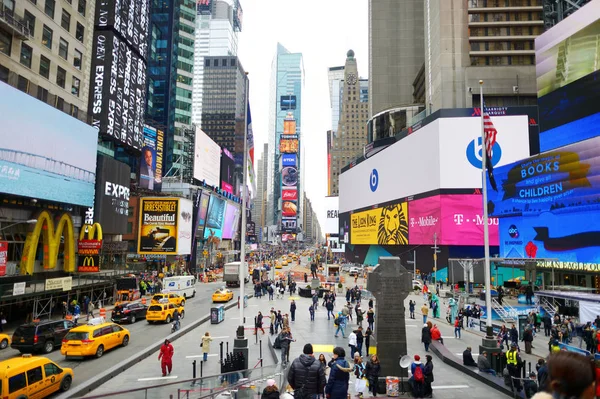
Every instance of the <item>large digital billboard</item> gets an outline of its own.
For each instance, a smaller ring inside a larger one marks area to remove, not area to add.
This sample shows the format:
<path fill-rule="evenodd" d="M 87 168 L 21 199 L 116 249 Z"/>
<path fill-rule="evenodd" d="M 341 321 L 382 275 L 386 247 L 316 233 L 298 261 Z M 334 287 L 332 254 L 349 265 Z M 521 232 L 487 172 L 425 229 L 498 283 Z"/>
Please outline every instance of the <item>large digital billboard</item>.
<path fill-rule="evenodd" d="M 233 15 L 233 23 L 234 27 L 237 31 L 241 31 L 242 30 L 243 20 L 243 10 L 242 8 L 239 0 L 235 0 Z"/>
<path fill-rule="evenodd" d="M 297 165 L 297 155 L 295 154 L 282 154 L 282 166 L 285 167 L 289 166 L 296 167 Z"/>
<path fill-rule="evenodd" d="M 297 230 L 297 219 L 296 217 L 288 218 L 284 217 L 283 216 L 282 221 L 281 229 L 283 233 L 295 233 Z"/>
<path fill-rule="evenodd" d="M 176 255 L 178 242 L 179 198 L 140 198 L 140 215 L 139 226 L 138 249 L 138 254 L 152 254 L 156 253 Z"/>
<path fill-rule="evenodd" d="M 289 110 L 295 110 L 297 106 L 297 99 L 295 95 L 282 95 L 280 98 L 280 108 L 282 111 Z"/>
<path fill-rule="evenodd" d="M 282 187 L 282 195 L 281 197 L 282 201 L 298 201 L 298 191 L 296 187 Z"/>
<path fill-rule="evenodd" d="M 2 110 L 2 127 L 0 131 L 0 139 L 2 143 L 0 151 L 0 192 L 68 204 L 90 207 L 94 205 L 94 196 L 96 176 L 97 144 L 98 133 L 94 128 L 0 81 L 0 110 Z"/>
<path fill-rule="evenodd" d="M 240 210 L 239 206 L 231 202 L 227 202 L 224 222 L 222 230 L 222 239 L 233 239 L 237 231 L 238 224 L 239 220 Z"/>
<path fill-rule="evenodd" d="M 212 0 L 196 0 L 196 4 L 197 12 L 198 15 L 209 15 L 211 14 Z"/>
<path fill-rule="evenodd" d="M 282 216 L 285 217 L 296 217 L 298 211 L 296 201 L 282 201 Z"/>
<path fill-rule="evenodd" d="M 110 157 L 103 155 L 98 155 L 96 192 L 94 212 L 94 220 L 102 226 L 103 233 L 108 234 L 127 234 L 127 222 L 129 215 L 130 181 L 131 177 L 131 170 L 129 166 Z"/>
<path fill-rule="evenodd" d="M 339 232 L 339 197 L 335 196 L 331 196 L 329 197 L 325 197 L 325 224 L 323 229 L 323 233 L 328 234 L 333 234 L 337 235 Z"/>
<path fill-rule="evenodd" d="M 191 255 L 192 237 L 193 202 L 191 200 L 180 198 L 179 201 L 178 224 L 178 238 L 177 255 Z"/>
<path fill-rule="evenodd" d="M 162 185 L 163 160 L 164 142 L 164 132 L 147 125 L 143 127 L 143 134 L 144 144 L 141 155 L 139 175 L 139 187 L 155 191 L 161 191 Z"/>
<path fill-rule="evenodd" d="M 295 139 L 286 138 L 283 135 L 280 141 L 280 153 L 285 154 L 297 154 L 299 150 L 299 141 L 296 137 Z M 288 135 L 289 138 L 292 135 Z"/>
<path fill-rule="evenodd" d="M 195 144 L 194 173 L 194 178 L 211 186 L 218 186 L 220 181 L 221 149 L 219 145 L 214 142 L 211 138 L 198 127 L 196 127 Z"/>
<path fill-rule="evenodd" d="M 407 202 L 403 202 L 386 206 L 379 208 L 354 213 L 350 215 L 350 239 L 352 244 L 404 245 L 408 245 L 409 241 L 408 210 Z"/>
<path fill-rule="evenodd" d="M 149 0 L 100 0 L 96 2 L 95 25 L 96 29 L 101 31 L 114 29 L 127 43 L 131 47 L 138 51 L 143 58 L 147 60 L 149 23 Z"/>
<path fill-rule="evenodd" d="M 220 188 L 225 191 L 229 193 L 234 194 L 234 190 L 235 178 L 234 174 L 235 170 L 235 162 L 233 156 L 227 149 L 223 148 L 222 151 L 220 163 L 220 175 L 221 183 Z"/>
<path fill-rule="evenodd" d="M 92 126 L 98 129 L 100 133 L 125 146 L 140 151 L 144 145 L 143 134 L 144 115 L 146 104 L 146 66 L 143 59 L 112 31 L 96 31 L 93 38 L 92 63 L 91 72 L 92 80 L 89 99 L 89 111 L 92 118 Z"/>
<path fill-rule="evenodd" d="M 440 195 L 410 201 L 408 204 L 409 220 L 409 243 L 412 245 L 434 245 L 434 235 L 437 235 L 438 239 L 442 237 L 442 227 L 441 206 Z"/>
<path fill-rule="evenodd" d="M 222 232 L 224 220 L 225 213 L 226 201 L 216 196 L 212 196 L 210 201 L 209 206 L 208 214 L 206 218 L 206 223 L 204 231 L 204 238 L 206 239 L 212 236 L 214 236 L 218 238 L 222 238 Z"/>
<path fill-rule="evenodd" d="M 204 231 L 208 210 L 210 197 L 210 193 L 206 191 L 199 191 L 197 195 L 196 200 L 195 208 L 197 209 L 196 220 L 196 234 L 195 232 L 196 239 L 204 239 Z"/>
<path fill-rule="evenodd" d="M 284 167 L 281 172 L 282 178 L 282 186 L 292 187 L 296 187 L 298 183 L 299 179 L 299 175 L 298 170 L 296 167 Z"/>

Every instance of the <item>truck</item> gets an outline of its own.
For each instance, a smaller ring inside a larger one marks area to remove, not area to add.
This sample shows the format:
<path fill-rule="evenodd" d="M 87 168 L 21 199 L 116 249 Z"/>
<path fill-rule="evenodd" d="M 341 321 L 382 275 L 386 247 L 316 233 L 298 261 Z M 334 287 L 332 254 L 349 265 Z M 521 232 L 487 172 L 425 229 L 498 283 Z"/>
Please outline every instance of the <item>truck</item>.
<path fill-rule="evenodd" d="M 196 291 L 195 287 L 196 283 L 196 277 L 189 275 L 184 276 L 179 276 L 165 277 L 163 280 L 163 290 L 171 293 L 175 293 L 186 298 L 195 297 Z"/>
<path fill-rule="evenodd" d="M 239 287 L 240 285 L 239 273 L 241 262 L 237 261 L 238 262 L 231 262 L 224 265 L 223 274 L 223 280 L 226 284 L 227 287 Z M 247 264 L 243 264 L 245 265 L 244 270 L 244 283 L 249 283 L 249 278 L 248 273 Z"/>
<path fill-rule="evenodd" d="M 124 302 L 134 301 L 141 298 L 141 293 L 139 289 L 139 280 L 134 274 L 129 276 L 120 278 L 116 280 L 117 293 L 115 305 L 116 306 Z"/>

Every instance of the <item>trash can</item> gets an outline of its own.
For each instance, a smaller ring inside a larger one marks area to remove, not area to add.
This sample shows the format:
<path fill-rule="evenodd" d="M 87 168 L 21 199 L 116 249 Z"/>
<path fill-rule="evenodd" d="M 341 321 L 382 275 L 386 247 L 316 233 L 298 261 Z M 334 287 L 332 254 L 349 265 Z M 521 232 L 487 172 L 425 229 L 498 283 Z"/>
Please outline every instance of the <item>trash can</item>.
<path fill-rule="evenodd" d="M 400 393 L 400 382 L 399 377 L 393 376 L 387 376 L 386 379 L 386 388 L 387 396 L 390 397 L 398 397 Z"/>
<path fill-rule="evenodd" d="M 211 324 L 218 324 L 224 321 L 224 307 L 225 306 L 221 305 L 220 306 L 212 307 L 211 310 Z"/>

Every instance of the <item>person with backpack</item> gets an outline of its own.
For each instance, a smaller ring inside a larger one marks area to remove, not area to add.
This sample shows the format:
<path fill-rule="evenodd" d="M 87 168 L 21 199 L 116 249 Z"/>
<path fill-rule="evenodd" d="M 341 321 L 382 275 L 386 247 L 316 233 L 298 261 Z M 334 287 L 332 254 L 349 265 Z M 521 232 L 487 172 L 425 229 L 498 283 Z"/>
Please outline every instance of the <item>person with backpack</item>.
<path fill-rule="evenodd" d="M 425 377 L 423 365 L 420 360 L 420 355 L 414 355 L 414 360 L 411 366 L 411 376 L 409 379 L 409 385 L 411 386 L 414 398 L 424 398 L 424 393 Z"/>
<path fill-rule="evenodd" d="M 329 363 L 330 369 L 329 378 L 326 385 L 325 392 L 327 399 L 347 399 L 350 374 L 346 370 L 351 367 L 345 358 L 345 350 L 341 347 L 335 347 L 333 351 L 333 360 Z"/>
<path fill-rule="evenodd" d="M 314 357 L 312 345 L 309 343 L 304 346 L 302 354 L 292 362 L 287 376 L 289 385 L 294 389 L 294 399 L 309 399 L 323 394 L 326 383 L 325 372 L 325 367 Z"/>
<path fill-rule="evenodd" d="M 334 320 L 334 324 L 337 328 L 335 333 L 335 337 L 337 338 L 340 331 L 341 331 L 343 337 L 345 338 L 345 333 L 346 321 L 347 319 L 343 312 L 339 312 L 337 317 Z"/>

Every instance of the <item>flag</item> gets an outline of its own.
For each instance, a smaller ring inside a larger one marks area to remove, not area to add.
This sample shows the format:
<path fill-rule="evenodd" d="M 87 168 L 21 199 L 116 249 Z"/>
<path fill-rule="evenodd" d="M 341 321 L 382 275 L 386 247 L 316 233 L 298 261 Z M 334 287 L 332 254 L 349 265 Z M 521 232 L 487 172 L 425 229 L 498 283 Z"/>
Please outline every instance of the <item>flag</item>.
<path fill-rule="evenodd" d="M 254 142 L 252 126 L 252 121 L 250 108 L 250 104 L 248 102 L 247 109 L 247 143 L 248 158 L 249 162 L 246 166 L 248 175 L 249 182 L 252 188 L 252 193 L 256 193 L 256 183 L 254 167 Z"/>
<path fill-rule="evenodd" d="M 488 113 L 484 112 L 483 114 L 484 124 L 485 152 L 486 150 L 486 166 L 488 173 L 490 184 L 494 191 L 497 191 L 497 186 L 493 174 L 493 167 L 492 162 L 493 152 L 493 148 L 496 143 L 497 131 Z"/>

